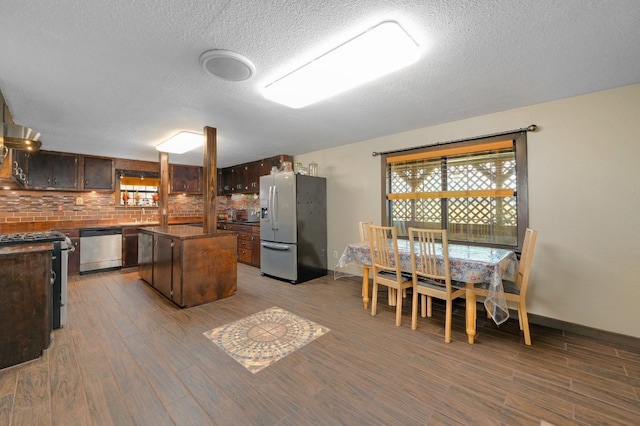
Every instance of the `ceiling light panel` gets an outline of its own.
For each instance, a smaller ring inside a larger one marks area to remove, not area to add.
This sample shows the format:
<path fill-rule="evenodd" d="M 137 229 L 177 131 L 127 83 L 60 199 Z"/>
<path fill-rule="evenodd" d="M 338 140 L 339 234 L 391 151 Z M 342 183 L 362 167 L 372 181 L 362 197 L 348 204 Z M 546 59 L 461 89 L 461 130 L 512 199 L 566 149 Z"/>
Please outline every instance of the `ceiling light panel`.
<path fill-rule="evenodd" d="M 416 62 L 420 55 L 419 45 L 395 22 L 388 21 L 380 24 L 308 63 L 265 87 L 263 94 L 267 99 L 294 108 L 301 108 L 381 77 Z"/>
<path fill-rule="evenodd" d="M 190 132 L 180 132 L 164 142 L 156 146 L 157 151 L 177 154 L 181 154 L 201 146 L 204 144 L 204 136 L 201 134 Z"/>

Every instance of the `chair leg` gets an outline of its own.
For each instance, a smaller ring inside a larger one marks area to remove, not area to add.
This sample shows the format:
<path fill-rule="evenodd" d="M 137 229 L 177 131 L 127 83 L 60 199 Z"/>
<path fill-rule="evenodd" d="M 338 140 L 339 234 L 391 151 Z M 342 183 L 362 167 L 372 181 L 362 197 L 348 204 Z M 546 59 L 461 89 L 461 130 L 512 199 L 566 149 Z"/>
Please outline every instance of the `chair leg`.
<path fill-rule="evenodd" d="M 372 287 L 371 304 L 371 315 L 374 316 L 376 315 L 377 302 L 378 294 L 378 284 L 376 281 L 374 276 L 374 278 Z"/>
<path fill-rule="evenodd" d="M 450 343 L 451 339 L 452 316 L 452 300 L 446 300 L 445 324 L 445 343 Z"/>
<path fill-rule="evenodd" d="M 432 298 L 431 296 L 427 296 L 427 315 L 428 317 L 432 317 Z"/>
<path fill-rule="evenodd" d="M 523 330 L 522 312 L 522 308 L 521 303 L 517 302 L 517 307 L 519 326 L 520 330 Z"/>
<path fill-rule="evenodd" d="M 414 289 L 412 297 L 412 319 L 411 326 L 412 330 L 416 330 L 417 328 L 417 321 L 418 299 L 418 294 L 415 288 Z"/>
<path fill-rule="evenodd" d="M 421 294 L 421 316 L 422 318 L 426 318 L 427 314 L 427 296 L 423 294 Z"/>
<path fill-rule="evenodd" d="M 527 312 L 526 307 L 522 301 L 518 305 L 519 316 L 522 328 L 524 335 L 525 345 L 531 346 L 531 341 L 529 325 Z"/>
<path fill-rule="evenodd" d="M 397 298 L 396 296 L 396 326 L 400 326 L 401 325 L 402 315 L 402 304 L 403 306 L 402 300 L 403 302 L 402 292 L 399 288 L 396 291 Z"/>

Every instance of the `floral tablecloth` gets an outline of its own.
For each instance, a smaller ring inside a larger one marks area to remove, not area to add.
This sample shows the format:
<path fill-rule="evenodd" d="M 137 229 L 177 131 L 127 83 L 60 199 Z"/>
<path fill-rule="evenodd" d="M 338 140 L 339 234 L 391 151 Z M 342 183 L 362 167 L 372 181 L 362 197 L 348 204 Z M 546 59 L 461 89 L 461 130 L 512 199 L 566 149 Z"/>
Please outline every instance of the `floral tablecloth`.
<path fill-rule="evenodd" d="M 508 307 L 504 297 L 502 279 L 515 281 L 518 265 L 517 255 L 512 251 L 504 249 L 454 244 L 449 244 L 449 261 L 452 280 L 468 283 L 473 283 L 476 287 L 481 286 L 488 290 L 488 295 L 485 300 L 484 305 L 491 314 L 495 323 L 499 325 L 506 321 L 509 317 Z M 339 270 L 352 263 L 365 266 L 371 265 L 370 249 L 367 243 L 359 243 L 348 244 L 334 269 Z M 398 247 L 401 271 L 411 274 L 411 264 L 409 240 L 398 240 Z M 441 257 L 437 263 L 441 268 L 443 262 Z M 441 256 L 442 248 L 440 244 L 437 249 Z"/>

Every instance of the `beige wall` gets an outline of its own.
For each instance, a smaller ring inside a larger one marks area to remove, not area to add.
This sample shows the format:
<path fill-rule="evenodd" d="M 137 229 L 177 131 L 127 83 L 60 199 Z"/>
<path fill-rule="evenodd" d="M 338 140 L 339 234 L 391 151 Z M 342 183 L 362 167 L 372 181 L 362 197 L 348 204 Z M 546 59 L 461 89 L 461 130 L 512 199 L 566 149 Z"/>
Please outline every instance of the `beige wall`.
<path fill-rule="evenodd" d="M 295 160 L 307 164 L 313 160 L 319 164 L 319 175 L 328 178 L 329 267 L 335 266 L 334 250 L 341 254 L 348 242 L 358 240 L 357 222 L 364 219 L 381 223 L 380 192 L 380 157 L 372 157 L 371 152 L 404 148 L 510 130 L 537 123 L 539 130 L 528 135 L 530 226 L 539 231 L 536 252 L 534 257 L 528 306 L 531 313 L 629 336 L 640 337 L 638 318 L 640 295 L 640 226 L 638 222 L 640 207 L 640 84 L 420 129 L 297 156 Z"/>

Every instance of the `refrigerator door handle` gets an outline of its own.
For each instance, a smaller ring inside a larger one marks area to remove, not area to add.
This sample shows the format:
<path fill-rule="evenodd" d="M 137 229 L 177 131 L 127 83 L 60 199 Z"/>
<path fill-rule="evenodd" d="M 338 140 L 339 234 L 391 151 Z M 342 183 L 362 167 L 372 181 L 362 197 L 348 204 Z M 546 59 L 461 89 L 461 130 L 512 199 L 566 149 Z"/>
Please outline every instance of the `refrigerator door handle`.
<path fill-rule="evenodd" d="M 270 197 L 270 201 L 271 205 L 270 208 L 272 224 L 272 229 L 277 232 L 278 229 L 278 217 L 277 206 L 278 202 L 277 197 L 278 194 L 276 185 L 270 187 L 271 196 Z"/>
<path fill-rule="evenodd" d="M 266 242 L 261 242 L 261 246 L 268 249 L 271 249 L 283 251 L 288 251 L 290 248 L 290 246 L 286 244 L 282 244 Z"/>
<path fill-rule="evenodd" d="M 271 227 L 272 232 L 274 229 L 274 194 L 273 196 L 274 187 L 272 184 L 270 187 L 269 185 L 268 206 L 269 216 L 269 220 Z"/>

